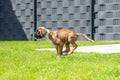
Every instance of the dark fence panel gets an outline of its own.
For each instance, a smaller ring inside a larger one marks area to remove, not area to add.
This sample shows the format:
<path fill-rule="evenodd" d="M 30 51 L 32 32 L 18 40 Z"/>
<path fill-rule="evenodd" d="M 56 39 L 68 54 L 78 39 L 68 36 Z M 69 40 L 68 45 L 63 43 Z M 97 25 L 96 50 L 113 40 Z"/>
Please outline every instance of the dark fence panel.
<path fill-rule="evenodd" d="M 3 40 L 23 40 L 30 39 L 32 38 L 31 34 L 33 33 L 33 27 L 34 29 L 33 20 L 34 20 L 33 15 L 34 11 L 33 13 L 33 0 L 0 0 L 0 39 Z"/>

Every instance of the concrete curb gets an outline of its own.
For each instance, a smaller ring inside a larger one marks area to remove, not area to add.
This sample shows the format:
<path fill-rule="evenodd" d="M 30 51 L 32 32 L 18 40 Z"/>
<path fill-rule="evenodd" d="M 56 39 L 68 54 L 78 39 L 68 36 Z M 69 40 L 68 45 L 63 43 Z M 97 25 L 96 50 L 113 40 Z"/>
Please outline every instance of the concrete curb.
<path fill-rule="evenodd" d="M 88 46 L 83 46 L 77 47 L 77 50 L 76 48 L 75 52 L 93 52 L 107 54 L 116 53 L 120 53 L 120 44 L 113 44 L 111 45 L 102 45 Z M 44 51 L 54 51 L 57 49 L 53 48 L 40 48 L 42 49 L 37 49 L 35 50 Z M 65 48 L 64 47 L 64 49 L 65 49 Z"/>

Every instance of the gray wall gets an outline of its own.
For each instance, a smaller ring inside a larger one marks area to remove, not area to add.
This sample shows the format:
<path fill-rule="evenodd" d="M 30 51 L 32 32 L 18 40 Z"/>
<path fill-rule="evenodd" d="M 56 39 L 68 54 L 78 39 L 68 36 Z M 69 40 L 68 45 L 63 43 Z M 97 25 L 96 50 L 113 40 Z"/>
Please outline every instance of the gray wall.
<path fill-rule="evenodd" d="M 75 31 L 76 32 L 81 32 L 87 34 L 89 36 L 90 36 L 91 26 L 90 21 L 91 23 L 90 18 L 91 20 L 90 11 L 90 0 L 37 0 L 38 5 L 37 8 L 37 26 L 45 26 L 47 28 L 55 30 L 56 29 L 71 29 Z M 83 39 L 82 37 L 81 39 Z"/>
<path fill-rule="evenodd" d="M 95 36 L 95 40 L 120 40 L 120 0 L 95 0 L 96 2 L 95 7 L 94 5 L 95 11 L 95 27 L 96 31 Z"/>
<path fill-rule="evenodd" d="M 36 16 L 37 18 L 36 23 L 37 21 L 37 26 L 45 26 L 46 28 L 54 30 L 59 29 L 71 29 L 75 31 L 76 32 L 80 32 L 86 34 L 91 37 L 91 32 L 93 28 L 91 28 L 91 0 L 37 0 L 37 12 Z M 0 40 L 23 40 L 27 39 L 30 40 L 34 37 L 32 35 L 34 32 L 34 0 L 0 0 Z M 93 18 L 94 24 L 94 36 L 95 40 L 120 40 L 120 0 L 93 0 L 95 1 L 94 8 L 94 14 Z M 79 39 L 80 40 L 84 40 L 81 36 Z"/>

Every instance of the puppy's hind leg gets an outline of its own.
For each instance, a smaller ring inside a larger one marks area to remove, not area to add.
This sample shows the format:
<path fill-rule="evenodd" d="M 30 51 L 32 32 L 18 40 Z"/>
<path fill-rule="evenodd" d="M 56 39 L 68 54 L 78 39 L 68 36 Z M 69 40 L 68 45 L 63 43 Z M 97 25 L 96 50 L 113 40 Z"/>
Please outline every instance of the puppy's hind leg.
<path fill-rule="evenodd" d="M 72 54 L 77 47 L 78 46 L 75 42 L 77 39 L 78 37 L 79 36 L 74 33 L 70 33 L 72 34 L 69 34 L 68 41 L 71 45 L 72 43 L 73 48 L 70 50 L 68 54 Z"/>
<path fill-rule="evenodd" d="M 77 47 L 78 46 L 75 42 L 71 42 L 71 43 L 73 47 L 69 52 L 68 54 L 72 54 Z"/>

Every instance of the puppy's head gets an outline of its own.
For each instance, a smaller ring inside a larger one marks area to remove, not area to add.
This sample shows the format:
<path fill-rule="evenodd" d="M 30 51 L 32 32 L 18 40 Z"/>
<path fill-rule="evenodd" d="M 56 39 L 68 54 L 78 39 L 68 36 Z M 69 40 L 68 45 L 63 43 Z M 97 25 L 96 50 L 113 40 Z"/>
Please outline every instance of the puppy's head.
<path fill-rule="evenodd" d="M 47 29 L 43 27 L 38 27 L 35 33 L 34 34 L 34 38 L 35 36 L 34 40 L 40 39 L 45 37 L 47 32 Z"/>

